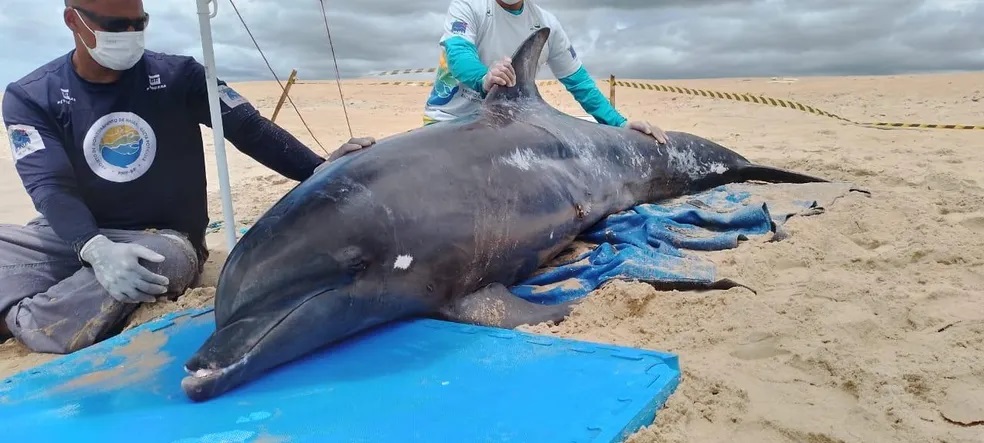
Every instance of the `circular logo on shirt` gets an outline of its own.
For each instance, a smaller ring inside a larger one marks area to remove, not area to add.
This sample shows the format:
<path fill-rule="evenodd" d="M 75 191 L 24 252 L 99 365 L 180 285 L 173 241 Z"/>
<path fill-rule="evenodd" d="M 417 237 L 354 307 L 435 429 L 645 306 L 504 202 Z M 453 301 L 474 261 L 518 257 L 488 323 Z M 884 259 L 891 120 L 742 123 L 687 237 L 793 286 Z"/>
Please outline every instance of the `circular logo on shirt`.
<path fill-rule="evenodd" d="M 100 177 L 109 181 L 120 183 L 134 180 L 142 176 L 151 166 L 156 155 L 156 136 L 148 123 L 138 115 L 128 112 L 114 112 L 106 115 L 97 120 L 89 129 L 83 143 L 84 156 L 93 172 Z"/>

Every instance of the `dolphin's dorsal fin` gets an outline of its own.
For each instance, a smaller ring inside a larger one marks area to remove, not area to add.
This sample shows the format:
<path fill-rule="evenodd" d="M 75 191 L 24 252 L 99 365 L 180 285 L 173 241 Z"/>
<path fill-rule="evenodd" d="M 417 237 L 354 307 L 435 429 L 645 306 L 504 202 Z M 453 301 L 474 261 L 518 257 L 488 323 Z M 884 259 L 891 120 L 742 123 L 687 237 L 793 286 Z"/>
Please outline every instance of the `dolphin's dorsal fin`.
<path fill-rule="evenodd" d="M 538 91 L 535 79 L 537 73 L 540 55 L 547 41 L 551 31 L 549 27 L 543 27 L 533 33 L 520 45 L 511 58 L 512 64 L 516 74 L 516 84 L 510 88 L 497 84 L 492 86 L 482 105 L 488 107 L 504 102 L 515 101 L 521 99 L 531 99 L 539 101 L 543 101 Z"/>

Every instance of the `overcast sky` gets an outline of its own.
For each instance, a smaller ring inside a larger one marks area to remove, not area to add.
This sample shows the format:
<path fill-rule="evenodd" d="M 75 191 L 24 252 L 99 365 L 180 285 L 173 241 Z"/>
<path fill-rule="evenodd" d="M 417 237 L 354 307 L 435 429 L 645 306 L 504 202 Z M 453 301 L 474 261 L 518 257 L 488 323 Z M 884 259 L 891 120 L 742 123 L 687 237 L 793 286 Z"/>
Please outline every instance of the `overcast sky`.
<path fill-rule="evenodd" d="M 539 0 L 540 5 L 556 14 L 594 77 L 680 78 L 729 76 L 793 76 L 837 74 L 884 74 L 929 71 L 984 70 L 984 0 Z M 342 77 L 360 76 L 383 70 L 435 66 L 438 43 L 449 0 L 333 0 L 325 2 Z M 233 0 L 275 70 L 283 80 L 296 67 L 302 79 L 334 79 L 334 68 L 318 0 Z M 44 63 L 67 52 L 73 43 L 72 35 L 62 22 L 63 0 L 4 0 L 0 18 L 0 81 L 4 86 Z M 212 22 L 219 76 L 229 81 L 273 79 L 228 0 L 219 0 L 219 15 Z M 152 17 L 146 44 L 151 50 L 192 55 L 202 60 L 201 40 L 194 0 L 148 0 L 143 3 Z"/>

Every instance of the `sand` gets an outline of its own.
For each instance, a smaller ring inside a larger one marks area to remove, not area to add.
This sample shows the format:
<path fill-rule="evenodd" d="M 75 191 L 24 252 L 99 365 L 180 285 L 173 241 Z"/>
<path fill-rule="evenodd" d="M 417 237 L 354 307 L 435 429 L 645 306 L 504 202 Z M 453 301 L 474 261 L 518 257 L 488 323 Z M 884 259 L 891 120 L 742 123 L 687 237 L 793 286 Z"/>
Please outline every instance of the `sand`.
<path fill-rule="evenodd" d="M 647 119 L 665 129 L 691 131 L 730 146 L 755 161 L 855 183 L 874 193 L 870 199 L 855 193 L 838 200 L 823 214 L 789 220 L 790 238 L 777 243 L 749 242 L 736 249 L 709 254 L 723 274 L 758 289 L 757 295 L 745 289 L 702 292 L 660 292 L 640 283 L 614 282 L 592 293 L 570 319 L 558 326 L 528 328 L 545 334 L 678 352 L 684 372 L 681 384 L 653 425 L 632 436 L 631 442 L 738 441 L 743 442 L 984 442 L 984 175 L 984 131 L 926 130 L 883 130 L 858 127 L 799 111 L 738 102 L 617 87 L 615 105 L 631 119 Z M 807 77 L 779 83 L 766 78 L 669 81 L 663 83 L 711 90 L 754 93 L 799 101 L 852 119 L 936 123 L 984 124 L 984 73 L 874 77 Z M 419 126 L 427 87 L 365 85 L 363 80 L 343 84 L 354 134 L 381 137 Z M 254 218 L 293 185 L 228 146 L 238 218 Z M 329 151 L 349 137 L 334 83 L 296 85 L 292 95 L 314 133 Z M 203 285 L 175 302 L 162 302 L 142 308 L 133 319 L 137 324 L 171 310 L 208 304 L 222 258 L 223 236 L 212 235 L 209 244 L 216 250 Z M 34 212 L 12 169 L 9 150 L 0 150 L 4 171 L 0 178 L 2 222 L 24 223 Z M 0 346 L 0 378 L 50 359 L 9 342 Z M 280 92 L 275 82 L 234 85 L 269 117 Z M 553 84 L 542 89 L 547 100 L 569 113 L 584 114 L 563 88 Z M 288 104 L 277 121 L 321 152 Z M 208 151 L 212 213 L 215 220 L 221 219 L 213 152 Z"/>

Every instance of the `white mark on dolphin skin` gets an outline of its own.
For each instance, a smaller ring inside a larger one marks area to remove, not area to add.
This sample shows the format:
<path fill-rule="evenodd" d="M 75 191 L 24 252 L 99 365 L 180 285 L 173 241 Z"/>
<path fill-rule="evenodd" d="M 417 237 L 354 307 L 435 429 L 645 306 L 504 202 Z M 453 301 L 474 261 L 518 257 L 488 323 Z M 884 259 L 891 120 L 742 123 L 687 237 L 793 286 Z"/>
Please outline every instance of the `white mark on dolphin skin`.
<path fill-rule="evenodd" d="M 409 255 L 399 255 L 395 261 L 394 265 L 394 269 L 399 269 L 404 270 L 408 269 L 413 260 L 413 257 Z"/>
<path fill-rule="evenodd" d="M 693 142 L 688 142 L 685 147 L 679 148 L 675 147 L 671 147 L 666 150 L 671 163 L 675 164 L 679 170 L 685 173 L 692 179 L 698 179 L 711 173 L 723 174 L 728 170 L 727 166 L 719 162 L 715 162 L 707 164 L 703 164 L 698 161 L 694 148 Z M 699 147 L 704 148 L 703 143 Z"/>
<path fill-rule="evenodd" d="M 535 153 L 530 148 L 522 148 L 514 151 L 508 156 L 502 158 L 503 162 L 522 170 L 530 170 L 537 161 L 538 159 Z"/>

